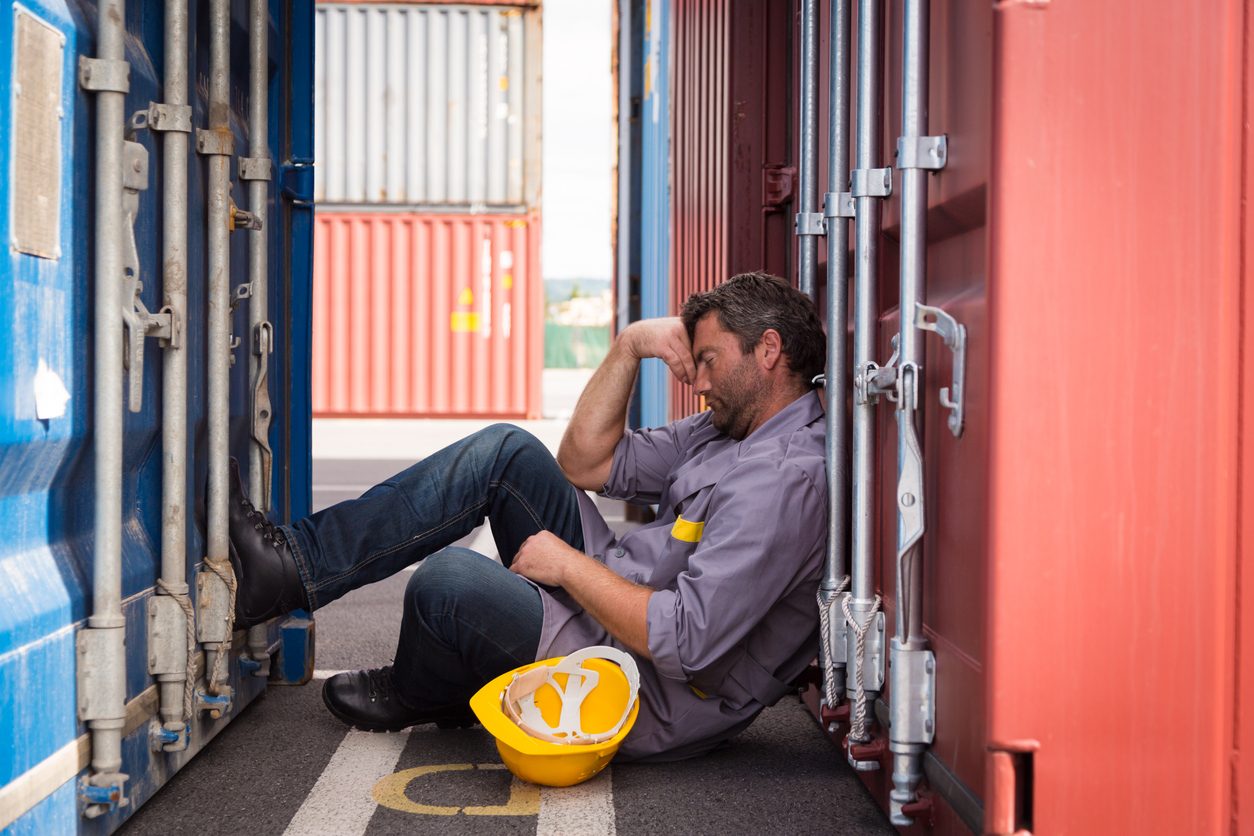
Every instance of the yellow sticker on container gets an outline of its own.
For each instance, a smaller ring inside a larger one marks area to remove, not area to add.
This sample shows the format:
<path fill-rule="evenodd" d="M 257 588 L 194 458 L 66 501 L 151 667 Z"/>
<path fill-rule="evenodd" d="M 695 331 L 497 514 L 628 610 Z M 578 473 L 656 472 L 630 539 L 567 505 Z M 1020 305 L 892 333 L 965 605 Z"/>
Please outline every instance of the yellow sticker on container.
<path fill-rule="evenodd" d="M 455 333 L 476 332 L 479 330 L 479 314 L 476 312 L 452 312 L 450 319 L 450 330 Z"/>
<path fill-rule="evenodd" d="M 696 522 L 685 520 L 681 515 L 673 525 L 671 532 L 671 536 L 678 540 L 685 542 L 696 543 L 700 541 L 702 537 L 704 526 L 704 522 Z"/>
<path fill-rule="evenodd" d="M 507 273 L 502 276 L 502 282 L 504 289 L 508 290 L 512 289 L 513 285 L 513 278 L 512 274 Z"/>
<path fill-rule="evenodd" d="M 470 306 L 474 304 L 474 294 L 470 288 L 465 288 L 458 297 L 458 304 L 462 306 Z"/>

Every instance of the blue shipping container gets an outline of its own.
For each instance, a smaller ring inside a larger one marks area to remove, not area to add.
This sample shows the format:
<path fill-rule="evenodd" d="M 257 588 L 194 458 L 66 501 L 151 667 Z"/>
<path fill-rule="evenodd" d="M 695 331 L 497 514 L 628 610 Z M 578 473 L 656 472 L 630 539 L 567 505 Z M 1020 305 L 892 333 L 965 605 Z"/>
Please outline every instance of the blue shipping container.
<path fill-rule="evenodd" d="M 0 735 L 0 827 L 6 833 L 109 832 L 116 828 L 268 684 L 243 648 L 245 633 L 237 632 L 228 672 L 235 702 L 225 717 L 194 711 L 187 748 L 180 752 L 155 751 L 149 737 L 158 693 L 149 672 L 148 604 L 162 561 L 162 346 L 145 339 L 142 411 L 124 413 L 122 495 L 122 609 L 125 620 L 127 721 L 122 750 L 126 802 L 95 818 L 83 817 L 82 780 L 88 773 L 91 735 L 79 716 L 77 637 L 91 614 L 95 549 L 93 303 L 100 286 L 94 271 L 95 95 L 79 84 L 79 58 L 96 56 L 96 6 L 73 0 L 20 0 L 0 15 L 0 97 L 8 104 L 29 93 L 27 77 L 60 87 L 55 130 L 33 143 L 20 108 L 10 104 L 0 124 L 0 237 L 10 245 L 0 275 Z M 269 244 L 267 317 L 275 331 L 268 372 L 273 415 L 268 441 L 273 452 L 272 517 L 282 521 L 305 516 L 310 506 L 310 393 L 312 201 L 313 0 L 269 0 L 269 149 L 273 179 L 263 217 Z M 195 578 L 207 549 L 202 510 L 207 470 L 207 164 L 191 140 L 188 159 L 187 317 L 180 334 L 188 359 L 186 576 L 195 602 Z M 134 235 L 144 305 L 153 313 L 163 308 L 162 134 L 141 128 L 131 138 L 148 149 L 148 187 L 139 193 Z M 165 3 L 133 0 L 125 11 L 126 59 L 130 64 L 127 116 L 163 99 Z M 234 203 L 247 208 L 249 181 L 239 179 L 238 158 L 263 156 L 248 140 L 249 4 L 231 2 L 231 127 L 238 159 L 230 161 Z M 240 298 L 233 312 L 232 331 L 241 340 L 230 375 L 230 443 L 232 455 L 247 463 L 251 431 L 249 299 Z M 210 65 L 208 0 L 189 0 L 191 129 L 207 128 Z M 275 658 L 271 678 L 299 680 L 312 672 L 312 637 L 308 619 L 269 624 L 265 640 Z M 231 289 L 248 281 L 247 235 L 234 234 L 230 244 Z M 32 152 L 43 175 L 59 177 L 59 195 L 24 192 Z M 19 40 L 31 32 L 38 44 L 19 53 Z M 29 61 L 38 59 L 44 69 L 34 78 Z"/>

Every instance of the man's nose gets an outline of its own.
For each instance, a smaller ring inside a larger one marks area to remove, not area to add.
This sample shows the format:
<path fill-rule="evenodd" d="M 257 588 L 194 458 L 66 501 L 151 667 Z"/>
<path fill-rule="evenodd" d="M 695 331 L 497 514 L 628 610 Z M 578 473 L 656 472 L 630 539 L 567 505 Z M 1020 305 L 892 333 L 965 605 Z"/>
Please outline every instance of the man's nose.
<path fill-rule="evenodd" d="M 697 368 L 696 377 L 693 383 L 694 389 L 696 394 L 703 396 L 708 393 L 711 387 L 709 377 L 704 367 L 699 365 Z"/>

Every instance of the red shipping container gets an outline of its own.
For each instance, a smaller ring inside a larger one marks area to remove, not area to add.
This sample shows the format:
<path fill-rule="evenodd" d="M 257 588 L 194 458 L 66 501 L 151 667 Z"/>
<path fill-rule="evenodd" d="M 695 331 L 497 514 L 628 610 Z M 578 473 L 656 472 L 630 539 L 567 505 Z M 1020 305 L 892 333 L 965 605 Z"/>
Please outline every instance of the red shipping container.
<path fill-rule="evenodd" d="M 691 293 L 708 290 L 735 273 L 763 270 L 792 279 L 795 242 L 793 235 L 794 150 L 791 141 L 792 102 L 787 92 L 793 80 L 787 57 L 795 14 L 790 4 L 763 0 L 738 0 L 734 8 L 729 0 L 673 0 L 672 122 L 672 178 L 671 312 L 677 313 Z M 684 417 L 701 408 L 691 388 L 671 379 L 669 404 L 672 418 Z"/>
<path fill-rule="evenodd" d="M 1232 0 L 1199 5 L 1155 0 L 1084 3 L 1012 0 L 988 4 L 935 0 L 931 8 L 929 131 L 949 136 L 949 164 L 929 180 L 927 304 L 943 307 L 967 327 L 965 434 L 950 436 L 936 393 L 950 384 L 951 358 L 934 337 L 928 337 L 923 406 L 927 526 L 924 545 L 924 625 L 936 659 L 935 777 L 953 776 L 971 792 L 968 805 L 988 833 L 1254 833 L 1254 724 L 1247 713 L 1254 681 L 1254 610 L 1243 601 L 1252 561 L 1248 524 L 1253 517 L 1250 387 L 1254 386 L 1254 304 L 1246 246 L 1254 237 L 1254 214 L 1246 208 L 1254 189 L 1250 4 Z M 687 196 L 707 193 L 684 131 L 712 129 L 687 113 L 679 92 L 727 59 L 721 4 L 676 0 L 674 185 L 676 298 L 703 286 L 727 226 L 760 220 L 747 205 L 730 213 L 717 200 L 685 209 Z M 882 405 L 877 443 L 877 586 L 894 621 L 896 434 L 891 405 Z M 887 359 L 898 323 L 898 196 L 886 200 L 880 252 L 879 358 Z M 890 164 L 901 125 L 901 4 L 885 3 L 883 164 Z M 936 792 L 918 830 L 968 832 L 956 809 Z M 715 45 L 712 56 L 693 50 L 681 31 L 690 6 Z M 883 756 L 883 770 L 862 776 L 886 808 L 892 758 Z M 732 182 L 760 177 L 761 156 L 731 161 Z M 788 82 L 768 84 L 767 102 L 795 96 Z M 736 147 L 715 131 L 705 141 Z"/>
<path fill-rule="evenodd" d="M 539 418 L 541 410 L 541 378 L 543 362 L 543 290 L 539 266 L 540 214 L 512 215 L 318 211 L 315 228 L 313 407 L 317 417 L 472 417 Z"/>

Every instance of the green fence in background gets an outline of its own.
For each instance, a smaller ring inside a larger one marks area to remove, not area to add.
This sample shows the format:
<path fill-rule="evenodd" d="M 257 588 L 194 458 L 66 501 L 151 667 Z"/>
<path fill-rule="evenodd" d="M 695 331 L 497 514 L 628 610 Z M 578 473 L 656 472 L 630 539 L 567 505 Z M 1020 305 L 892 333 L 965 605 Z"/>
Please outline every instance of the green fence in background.
<path fill-rule="evenodd" d="M 610 330 L 608 326 L 587 326 L 565 325 L 549 322 L 545 323 L 544 364 L 545 368 L 595 368 L 608 353 Z"/>

